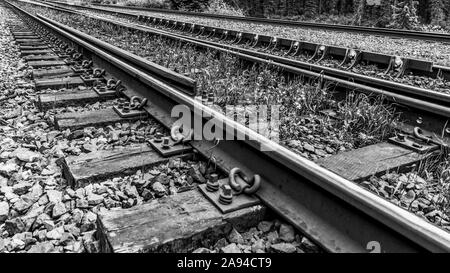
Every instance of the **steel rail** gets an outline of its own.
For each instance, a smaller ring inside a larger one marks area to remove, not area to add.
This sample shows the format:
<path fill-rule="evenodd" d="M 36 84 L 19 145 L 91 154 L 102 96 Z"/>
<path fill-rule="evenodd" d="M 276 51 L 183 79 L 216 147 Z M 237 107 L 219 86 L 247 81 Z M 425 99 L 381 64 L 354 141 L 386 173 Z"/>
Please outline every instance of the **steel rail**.
<path fill-rule="evenodd" d="M 376 94 L 385 96 L 392 101 L 415 109 L 419 109 L 432 115 L 438 115 L 446 118 L 450 117 L 450 95 L 433 91 L 391 82 L 384 80 L 380 80 L 378 86 L 372 87 L 371 82 L 377 82 L 376 79 L 370 77 L 336 69 L 324 67 L 258 52 L 234 47 L 217 44 L 212 42 L 206 43 L 204 41 L 190 37 L 183 36 L 137 24 L 125 23 L 93 15 L 88 15 L 78 11 L 64 9 L 48 6 L 48 8 L 78 14 L 132 29 L 148 32 L 158 35 L 206 48 L 228 53 L 243 59 L 258 63 L 264 63 L 276 66 L 288 72 L 305 76 L 314 79 L 321 77 L 325 80 L 331 82 L 335 82 L 337 86 L 347 90 L 356 90 L 370 94 Z M 37 5 L 41 5 L 41 3 L 34 3 L 25 1 Z M 442 128 L 443 123 L 436 126 Z M 329 72 L 333 76 L 328 76 Z M 378 87 L 383 87 L 383 89 L 377 88 Z"/>
<path fill-rule="evenodd" d="M 139 14 L 122 11 L 117 11 L 99 8 L 100 7 L 86 6 L 72 4 L 70 5 L 65 5 L 73 9 L 83 9 L 107 13 L 129 17 L 139 20 L 139 18 L 153 18 L 158 19 L 159 22 L 167 22 L 171 23 L 175 22 L 185 24 L 187 28 L 194 27 L 194 31 L 198 31 L 202 29 L 206 32 L 211 31 L 213 28 L 216 32 L 216 34 L 223 34 L 223 32 L 227 31 L 229 36 L 235 36 L 239 33 L 242 34 L 242 40 L 248 39 L 252 39 L 256 36 L 258 36 L 261 42 L 270 42 L 273 37 L 260 34 L 239 31 L 221 28 L 213 27 L 206 25 L 197 24 L 174 20 L 165 19 L 160 17 L 139 15 Z M 326 43 L 314 43 L 277 37 L 280 45 L 291 46 L 293 42 L 300 42 L 300 44 L 308 44 L 309 50 L 314 51 L 319 46 L 326 46 L 332 55 L 344 58 L 347 50 L 352 48 L 349 48 L 325 44 Z M 430 62 L 425 60 L 410 58 L 401 57 L 408 60 L 412 69 L 422 72 L 432 72 L 433 69 L 442 70 L 446 74 L 450 73 L 450 68 L 441 66 L 437 68 L 432 63 L 430 67 Z M 382 54 L 368 51 L 367 50 L 363 51 L 357 49 L 353 49 L 360 52 L 361 61 L 366 61 L 387 65 L 389 64 L 389 60 L 393 55 Z M 45 2 L 53 7 L 71 10 L 71 9 L 44 0 L 40 0 L 40 2 Z"/>
<path fill-rule="evenodd" d="M 138 12 L 143 11 L 174 14 L 217 19 L 221 19 L 248 22 L 261 24 L 278 25 L 288 27 L 297 27 L 329 30 L 334 31 L 354 32 L 358 33 L 401 38 L 416 39 L 438 42 L 450 42 L 450 34 L 419 31 L 393 29 L 356 26 L 307 22 L 265 18 L 251 17 L 244 17 L 229 15 L 223 15 L 206 13 L 183 11 L 164 9 L 151 8 L 127 6 L 123 6 L 107 4 L 91 4 L 91 6 L 110 7 L 108 8 L 131 10 Z M 71 5 L 70 3 L 60 2 L 61 1 L 46 0 L 47 2 L 51 2 L 59 4 Z"/>
<path fill-rule="evenodd" d="M 340 69 L 328 67 L 306 62 L 266 53 L 231 45 L 215 42 L 158 29 L 157 31 L 159 31 L 167 35 L 172 35 L 202 43 L 209 44 L 216 47 L 219 47 L 264 59 L 271 60 L 283 64 L 319 73 L 323 73 L 330 76 L 359 83 L 364 85 L 391 91 L 397 93 L 402 94 L 429 101 L 446 104 L 450 102 L 450 95 L 444 93 L 392 81 L 364 75 Z M 52 6 L 48 8 L 60 9 L 60 11 L 73 12 L 77 12 L 89 17 L 96 17 L 97 19 L 123 25 L 124 23 L 96 16 L 85 14 L 79 11 Z M 444 72 L 450 69 L 447 67 L 435 66 L 433 67 Z M 153 28 L 138 24 L 129 24 L 135 26 L 147 28 L 150 30 L 156 30 Z M 130 14 L 125 13 L 124 16 L 129 16 Z"/>
<path fill-rule="evenodd" d="M 175 120 L 170 114 L 173 107 L 180 104 L 185 105 L 193 111 L 192 117 L 203 125 L 211 119 L 197 116 L 195 109 L 216 119 L 219 131 L 234 127 L 235 133 L 240 133 L 253 140 L 239 141 L 222 141 L 212 150 L 213 142 L 205 140 L 191 142 L 192 146 L 207 158 L 214 154 L 220 167 L 227 171 L 236 166 L 251 174 L 258 173 L 262 178 L 262 186 L 257 195 L 269 207 L 326 250 L 332 252 L 364 252 L 368 243 L 374 241 L 380 243 L 383 252 L 450 252 L 450 234 L 415 215 L 365 190 L 354 183 L 344 179 L 333 173 L 254 132 L 162 82 L 136 67 L 105 52 L 93 45 L 61 29 L 62 24 L 47 18 L 39 18 L 21 9 L 15 5 L 7 2 L 20 14 L 54 33 L 60 38 L 73 46 L 93 60 L 95 64 L 106 69 L 111 74 L 121 79 L 128 88 L 124 93 L 129 97 L 136 95 L 148 97 L 149 103 L 145 109 L 165 126 L 169 128 Z M 263 145 L 272 151 L 264 153 L 259 149 Z"/>

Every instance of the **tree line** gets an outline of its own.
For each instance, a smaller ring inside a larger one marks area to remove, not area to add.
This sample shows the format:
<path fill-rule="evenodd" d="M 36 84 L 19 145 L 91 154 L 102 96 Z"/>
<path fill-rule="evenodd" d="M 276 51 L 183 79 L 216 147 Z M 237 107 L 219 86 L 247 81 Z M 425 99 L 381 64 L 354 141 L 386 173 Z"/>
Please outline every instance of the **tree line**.
<path fill-rule="evenodd" d="M 412 29 L 416 27 L 417 23 L 439 25 L 443 27 L 450 27 L 450 0 L 340 0 L 225 0 L 229 5 L 243 9 L 249 16 L 266 17 L 291 17 L 300 16 L 303 18 L 314 18 L 319 15 L 348 15 L 352 16 L 352 23 L 356 25 L 367 24 L 368 21 L 372 26 L 383 27 L 396 27 Z M 171 0 L 173 8 L 177 8 L 192 10 L 201 10 L 208 5 L 209 0 Z"/>

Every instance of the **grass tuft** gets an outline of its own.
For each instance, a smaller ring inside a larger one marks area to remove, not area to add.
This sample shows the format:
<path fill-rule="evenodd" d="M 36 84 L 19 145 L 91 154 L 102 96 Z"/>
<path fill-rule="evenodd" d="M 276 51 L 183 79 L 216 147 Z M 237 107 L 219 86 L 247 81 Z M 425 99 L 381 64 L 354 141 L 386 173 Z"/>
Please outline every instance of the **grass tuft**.
<path fill-rule="evenodd" d="M 365 94 L 350 92 L 345 100 L 338 103 L 338 114 L 341 119 L 340 119 L 339 123 L 342 129 L 343 138 L 354 139 L 355 147 L 359 147 L 371 144 L 385 139 L 393 135 L 398 124 L 399 120 L 399 114 L 397 114 L 393 105 L 386 104 L 383 97 L 375 96 L 369 96 Z"/>

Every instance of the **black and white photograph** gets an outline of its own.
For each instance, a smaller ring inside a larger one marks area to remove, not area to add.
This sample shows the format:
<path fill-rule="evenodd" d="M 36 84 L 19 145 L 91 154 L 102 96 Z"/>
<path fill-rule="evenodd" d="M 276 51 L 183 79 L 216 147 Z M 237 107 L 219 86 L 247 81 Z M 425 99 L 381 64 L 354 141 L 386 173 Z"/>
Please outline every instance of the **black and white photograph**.
<path fill-rule="evenodd" d="M 449 253 L 450 246 L 450 0 L 0 0 L 0 252 L 2 263 L 8 261 L 7 253 L 76 253 L 88 256 L 103 253 L 135 253 L 148 263 L 160 264 L 180 272 L 238 272 L 265 271 L 321 257 L 323 265 L 330 254 L 352 253 L 370 257 L 393 253 Z"/>

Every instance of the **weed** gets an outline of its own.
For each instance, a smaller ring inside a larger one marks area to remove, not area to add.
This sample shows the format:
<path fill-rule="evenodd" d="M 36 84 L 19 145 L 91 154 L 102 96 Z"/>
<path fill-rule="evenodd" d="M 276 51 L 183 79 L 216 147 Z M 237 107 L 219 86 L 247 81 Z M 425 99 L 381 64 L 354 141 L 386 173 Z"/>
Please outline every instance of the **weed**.
<path fill-rule="evenodd" d="M 370 96 L 360 93 L 350 92 L 344 101 L 339 102 L 337 110 L 340 118 L 339 123 L 342 129 L 341 131 L 343 139 L 353 139 L 357 147 L 374 143 L 392 136 L 399 121 L 399 116 L 392 105 L 387 105 L 384 101 L 383 97 L 378 97 Z"/>

